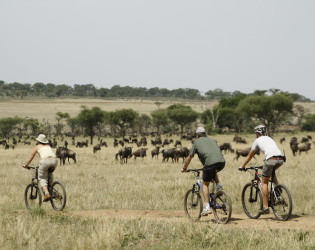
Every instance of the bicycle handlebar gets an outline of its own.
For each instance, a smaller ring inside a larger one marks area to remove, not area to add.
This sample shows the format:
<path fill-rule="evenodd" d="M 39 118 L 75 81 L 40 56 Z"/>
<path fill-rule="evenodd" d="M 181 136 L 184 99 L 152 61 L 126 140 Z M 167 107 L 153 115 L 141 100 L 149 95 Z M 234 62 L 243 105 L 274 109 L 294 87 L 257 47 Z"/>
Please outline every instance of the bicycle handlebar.
<path fill-rule="evenodd" d="M 24 168 L 30 170 L 31 169 L 35 169 L 39 167 L 35 167 L 29 166 L 26 168 Z M 22 166 L 23 168 L 25 167 L 23 166 Z"/>
<path fill-rule="evenodd" d="M 203 171 L 203 168 L 199 169 L 187 169 L 187 172 L 198 172 Z"/>
<path fill-rule="evenodd" d="M 241 171 L 254 170 L 262 169 L 264 167 L 260 166 L 253 166 L 246 168 L 242 169 L 238 169 Z"/>

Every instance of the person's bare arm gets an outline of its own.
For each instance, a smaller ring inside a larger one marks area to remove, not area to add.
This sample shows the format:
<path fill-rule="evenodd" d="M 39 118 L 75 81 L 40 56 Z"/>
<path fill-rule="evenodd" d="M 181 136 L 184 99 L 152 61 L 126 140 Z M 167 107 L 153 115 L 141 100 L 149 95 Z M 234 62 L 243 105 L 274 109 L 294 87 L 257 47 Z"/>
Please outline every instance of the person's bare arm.
<path fill-rule="evenodd" d="M 30 163 L 31 163 L 35 156 L 37 152 L 38 148 L 38 146 L 36 146 L 33 150 L 31 154 L 29 159 L 25 165 L 22 166 L 25 168 L 27 168 Z"/>
<path fill-rule="evenodd" d="M 182 172 L 187 172 L 188 165 L 190 164 L 191 160 L 193 157 L 194 156 L 189 155 L 186 159 L 184 166 L 182 170 Z"/>
<path fill-rule="evenodd" d="M 240 168 L 240 169 L 244 169 L 247 164 L 252 158 L 255 154 L 257 152 L 254 150 L 250 150 L 249 154 L 248 155 L 245 160 L 245 161 L 241 167 Z"/>

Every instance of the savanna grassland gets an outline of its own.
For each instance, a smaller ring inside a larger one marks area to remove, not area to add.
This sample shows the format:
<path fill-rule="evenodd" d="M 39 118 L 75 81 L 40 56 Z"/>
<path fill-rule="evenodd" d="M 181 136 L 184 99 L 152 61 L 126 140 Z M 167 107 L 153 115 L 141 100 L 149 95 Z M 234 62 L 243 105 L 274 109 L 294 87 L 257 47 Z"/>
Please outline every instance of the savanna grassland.
<path fill-rule="evenodd" d="M 56 180 L 62 181 L 66 186 L 68 198 L 65 210 L 61 212 L 53 211 L 49 203 L 44 203 L 42 208 L 31 213 L 27 212 L 24 202 L 24 189 L 31 179 L 31 172 L 20 167 L 28 158 L 33 146 L 18 144 L 14 150 L 0 148 L 0 189 L 2 193 L 0 197 L 0 245 L 1 249 L 144 249 L 206 249 L 214 247 L 220 249 L 315 249 L 315 198 L 314 165 L 315 155 L 314 144 L 309 152 L 293 157 L 288 143 L 292 136 L 297 136 L 299 140 L 307 134 L 300 133 L 296 134 L 276 134 L 274 138 L 287 157 L 287 162 L 278 171 L 278 179 L 289 187 L 293 198 L 293 214 L 288 222 L 276 222 L 273 214 L 262 216 L 257 220 L 251 220 L 245 217 L 241 203 L 241 188 L 251 179 L 249 173 L 240 172 L 236 169 L 245 159 L 241 157 L 238 161 L 234 160 L 235 153 L 224 154 L 228 165 L 219 173 L 222 185 L 232 198 L 233 208 L 231 223 L 224 225 L 216 225 L 211 214 L 195 224 L 184 217 L 183 200 L 186 190 L 190 188 L 194 181 L 193 175 L 189 173 L 180 173 L 183 163 L 162 162 L 162 157 L 151 159 L 150 152 L 154 147 L 149 143 L 146 159 L 130 159 L 127 164 L 122 164 L 114 158 L 119 148 L 113 148 L 113 138 L 103 138 L 109 145 L 94 154 L 91 146 L 80 148 L 70 145 L 68 147 L 77 153 L 77 165 L 71 160 L 64 165 L 59 165 L 54 175 Z M 13 103 L 0 111 L 9 112 L 5 117 L 16 115 L 22 117 L 26 116 L 40 119 L 52 117 L 57 112 L 78 112 L 83 101 L 77 100 L 77 104 L 58 101 L 47 104 L 29 103 L 20 104 L 18 112 L 15 107 L 8 111 Z M 95 103 L 90 106 L 99 106 L 105 110 L 127 107 L 139 107 L 138 112 L 149 112 L 157 108 L 154 102 L 138 104 L 122 101 L 120 106 L 118 102 L 99 105 Z M 234 134 L 213 136 L 219 143 L 230 142 L 234 149 L 249 147 L 255 139 L 253 134 L 243 135 L 248 143 L 244 145 L 232 142 Z M 263 156 L 259 155 L 249 165 L 259 165 L 263 160 Z M 196 157 L 191 162 L 190 168 L 202 167 Z M 191 141 L 182 141 L 183 146 L 191 147 Z M 283 136 L 287 140 L 282 144 L 278 143 Z M 39 159 L 37 155 L 33 162 L 35 166 Z M 315 133 L 308 133 L 314 140 Z M 133 145 L 133 150 L 137 149 L 137 145 Z M 60 146 L 61 141 L 57 140 Z"/>

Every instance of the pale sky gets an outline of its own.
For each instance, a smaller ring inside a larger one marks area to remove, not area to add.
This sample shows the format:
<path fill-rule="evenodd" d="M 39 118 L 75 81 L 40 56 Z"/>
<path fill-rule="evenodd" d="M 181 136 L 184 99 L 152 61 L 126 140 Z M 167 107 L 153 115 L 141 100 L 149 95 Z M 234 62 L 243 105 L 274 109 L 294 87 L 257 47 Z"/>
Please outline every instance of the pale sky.
<path fill-rule="evenodd" d="M 36 82 L 73 85 L 78 84 L 93 84 L 97 87 L 110 88 L 114 85 L 151 88 L 155 87 L 172 89 L 183 88 L 194 88 L 203 92 L 220 88 L 224 91 L 251 93 L 255 90 L 263 90 L 275 88 L 292 93 L 298 93 L 315 101 L 315 0 L 309 0 L 240 0 L 212 1 L 160 0 L 156 1 L 144 0 L 88 0 L 0 0 L 0 79 L 8 83 L 16 82 L 32 84 Z"/>

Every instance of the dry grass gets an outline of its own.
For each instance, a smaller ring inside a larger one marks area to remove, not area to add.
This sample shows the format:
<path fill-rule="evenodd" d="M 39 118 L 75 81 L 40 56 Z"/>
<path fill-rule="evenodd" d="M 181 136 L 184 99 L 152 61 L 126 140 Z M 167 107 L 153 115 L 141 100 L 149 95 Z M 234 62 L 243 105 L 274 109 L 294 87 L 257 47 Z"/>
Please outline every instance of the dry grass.
<path fill-rule="evenodd" d="M 0 200 L 1 214 L 0 247 L 5 248 L 29 249 L 40 248 L 94 249 L 115 248 L 144 248 L 159 249 L 169 248 L 178 249 L 207 248 L 213 246 L 220 248 L 263 248 L 267 247 L 275 249 L 289 247 L 295 249 L 314 246 L 314 232 L 279 230 L 275 231 L 243 230 L 237 230 L 226 226 L 218 227 L 214 224 L 194 223 L 188 222 L 139 219 L 113 218 L 87 218 L 67 215 L 67 211 L 108 209 L 161 210 L 177 211 L 182 209 L 184 193 L 191 186 L 194 180 L 193 175 L 181 173 L 182 163 L 162 163 L 161 156 L 157 161 L 149 156 L 143 160 L 139 159 L 132 159 L 126 164 L 121 164 L 113 158 L 118 149 L 112 146 L 112 139 L 106 137 L 109 146 L 94 154 L 91 145 L 87 148 L 80 148 L 70 147 L 78 153 L 78 163 L 59 166 L 55 174 L 55 178 L 63 182 L 66 186 L 68 197 L 68 203 L 65 211 L 60 213 L 53 211 L 49 204 L 44 204 L 42 209 L 32 214 L 21 212 L 26 210 L 23 197 L 24 190 L 31 177 L 31 173 L 20 167 L 26 160 L 33 146 L 18 145 L 15 150 L 8 150 L 0 149 L 0 156 L 2 160 L 0 164 L 1 189 L 2 193 Z M 288 160 L 286 164 L 278 170 L 278 176 L 280 181 L 288 186 L 292 193 L 294 204 L 293 215 L 315 215 L 313 171 L 314 150 L 297 157 L 293 157 L 287 141 L 280 147 L 285 150 Z M 240 196 L 241 190 L 245 183 L 249 181 L 251 176 L 246 173 L 239 172 L 237 168 L 245 158 L 233 162 L 234 154 L 226 153 L 227 167 L 219 174 L 222 183 L 231 196 L 233 204 L 233 213 L 243 213 Z M 214 136 L 219 143 L 232 141 L 233 135 Z M 250 144 L 245 145 L 232 144 L 234 148 L 241 148 L 249 146 L 255 138 L 251 135 L 246 137 Z M 200 168 L 199 160 L 195 157 L 192 162 L 190 168 Z M 259 165 L 262 161 L 264 156 L 259 156 L 256 161 L 252 160 L 251 165 Z M 278 135 L 274 138 L 278 141 L 282 135 Z M 184 145 L 190 147 L 190 142 L 184 142 Z M 36 157 L 34 164 L 39 161 Z M 149 146 L 149 152 L 153 147 Z M 302 134 L 296 135 L 301 138 Z M 268 240 L 271 236 L 273 241 Z"/>
<path fill-rule="evenodd" d="M 286 248 L 295 249 L 315 247 L 314 232 L 295 230 L 260 230 L 249 227 L 245 229 L 236 229 L 228 226 L 218 226 L 214 223 L 192 223 L 187 220 L 182 221 L 137 219 L 100 217 L 92 218 L 69 215 L 70 211 L 86 210 L 117 209 L 182 211 L 184 194 L 194 182 L 192 174 L 181 174 L 182 163 L 162 163 L 161 155 L 158 160 L 150 158 L 149 153 L 153 146 L 149 145 L 148 156 L 143 161 L 131 159 L 127 164 L 121 164 L 113 158 L 118 149 L 112 146 L 113 139 L 105 138 L 109 146 L 94 154 L 91 145 L 87 148 L 77 148 L 70 146 L 77 153 L 78 163 L 59 166 L 55 173 L 55 178 L 63 182 L 67 188 L 68 200 L 65 211 L 59 212 L 53 211 L 50 205 L 45 203 L 42 208 L 31 214 L 27 213 L 24 202 L 24 190 L 31 178 L 31 173 L 20 167 L 27 159 L 33 146 L 18 145 L 15 150 L 5 150 L 0 147 L 0 189 L 3 193 L 0 197 L 0 245 L 2 249 L 106 249 L 132 248 L 141 249 L 203 249 L 214 247 L 221 249 L 268 248 L 273 249 Z M 288 162 L 278 170 L 279 181 L 288 186 L 293 197 L 293 214 L 299 216 L 308 215 L 315 216 L 315 204 L 314 159 L 315 149 L 294 158 L 289 147 L 289 138 L 294 135 L 285 135 L 288 140 L 279 147 L 285 150 Z M 219 174 L 222 184 L 231 196 L 233 205 L 233 213 L 242 215 L 241 194 L 242 187 L 250 180 L 250 175 L 236 170 L 245 158 L 233 161 L 235 154 L 227 153 L 225 157 L 228 165 Z M 66 104 L 62 102 L 51 103 L 21 104 L 19 112 L 26 114 L 31 105 L 35 105 L 29 112 L 28 116 L 42 119 L 46 113 L 50 115 L 60 111 L 73 114 L 79 110 L 80 104 L 88 104 L 78 100 L 71 100 Z M 91 101 L 90 105 L 108 109 L 123 108 L 122 104 L 104 103 L 100 105 Z M 134 104 L 142 113 L 156 108 L 153 100 L 152 103 L 144 105 Z M 232 144 L 233 148 L 248 148 L 254 140 L 254 135 L 241 135 L 247 138 L 248 145 Z M 220 143 L 232 141 L 233 135 L 218 135 L 213 137 Z M 190 167 L 197 168 L 201 166 L 196 156 L 192 161 Z M 253 165 L 261 164 L 263 155 L 249 163 Z M 283 134 L 279 134 L 274 137 L 278 143 Z M 190 147 L 190 142 L 184 141 L 184 146 Z M 10 113 L 8 104 L 5 117 Z M 300 139 L 304 134 L 294 134 Z M 38 163 L 38 158 L 34 158 L 34 165 Z M 309 134 L 315 139 L 315 133 Z M 251 223 L 260 223 L 261 219 Z M 11 109 L 13 115 L 16 110 Z"/>

